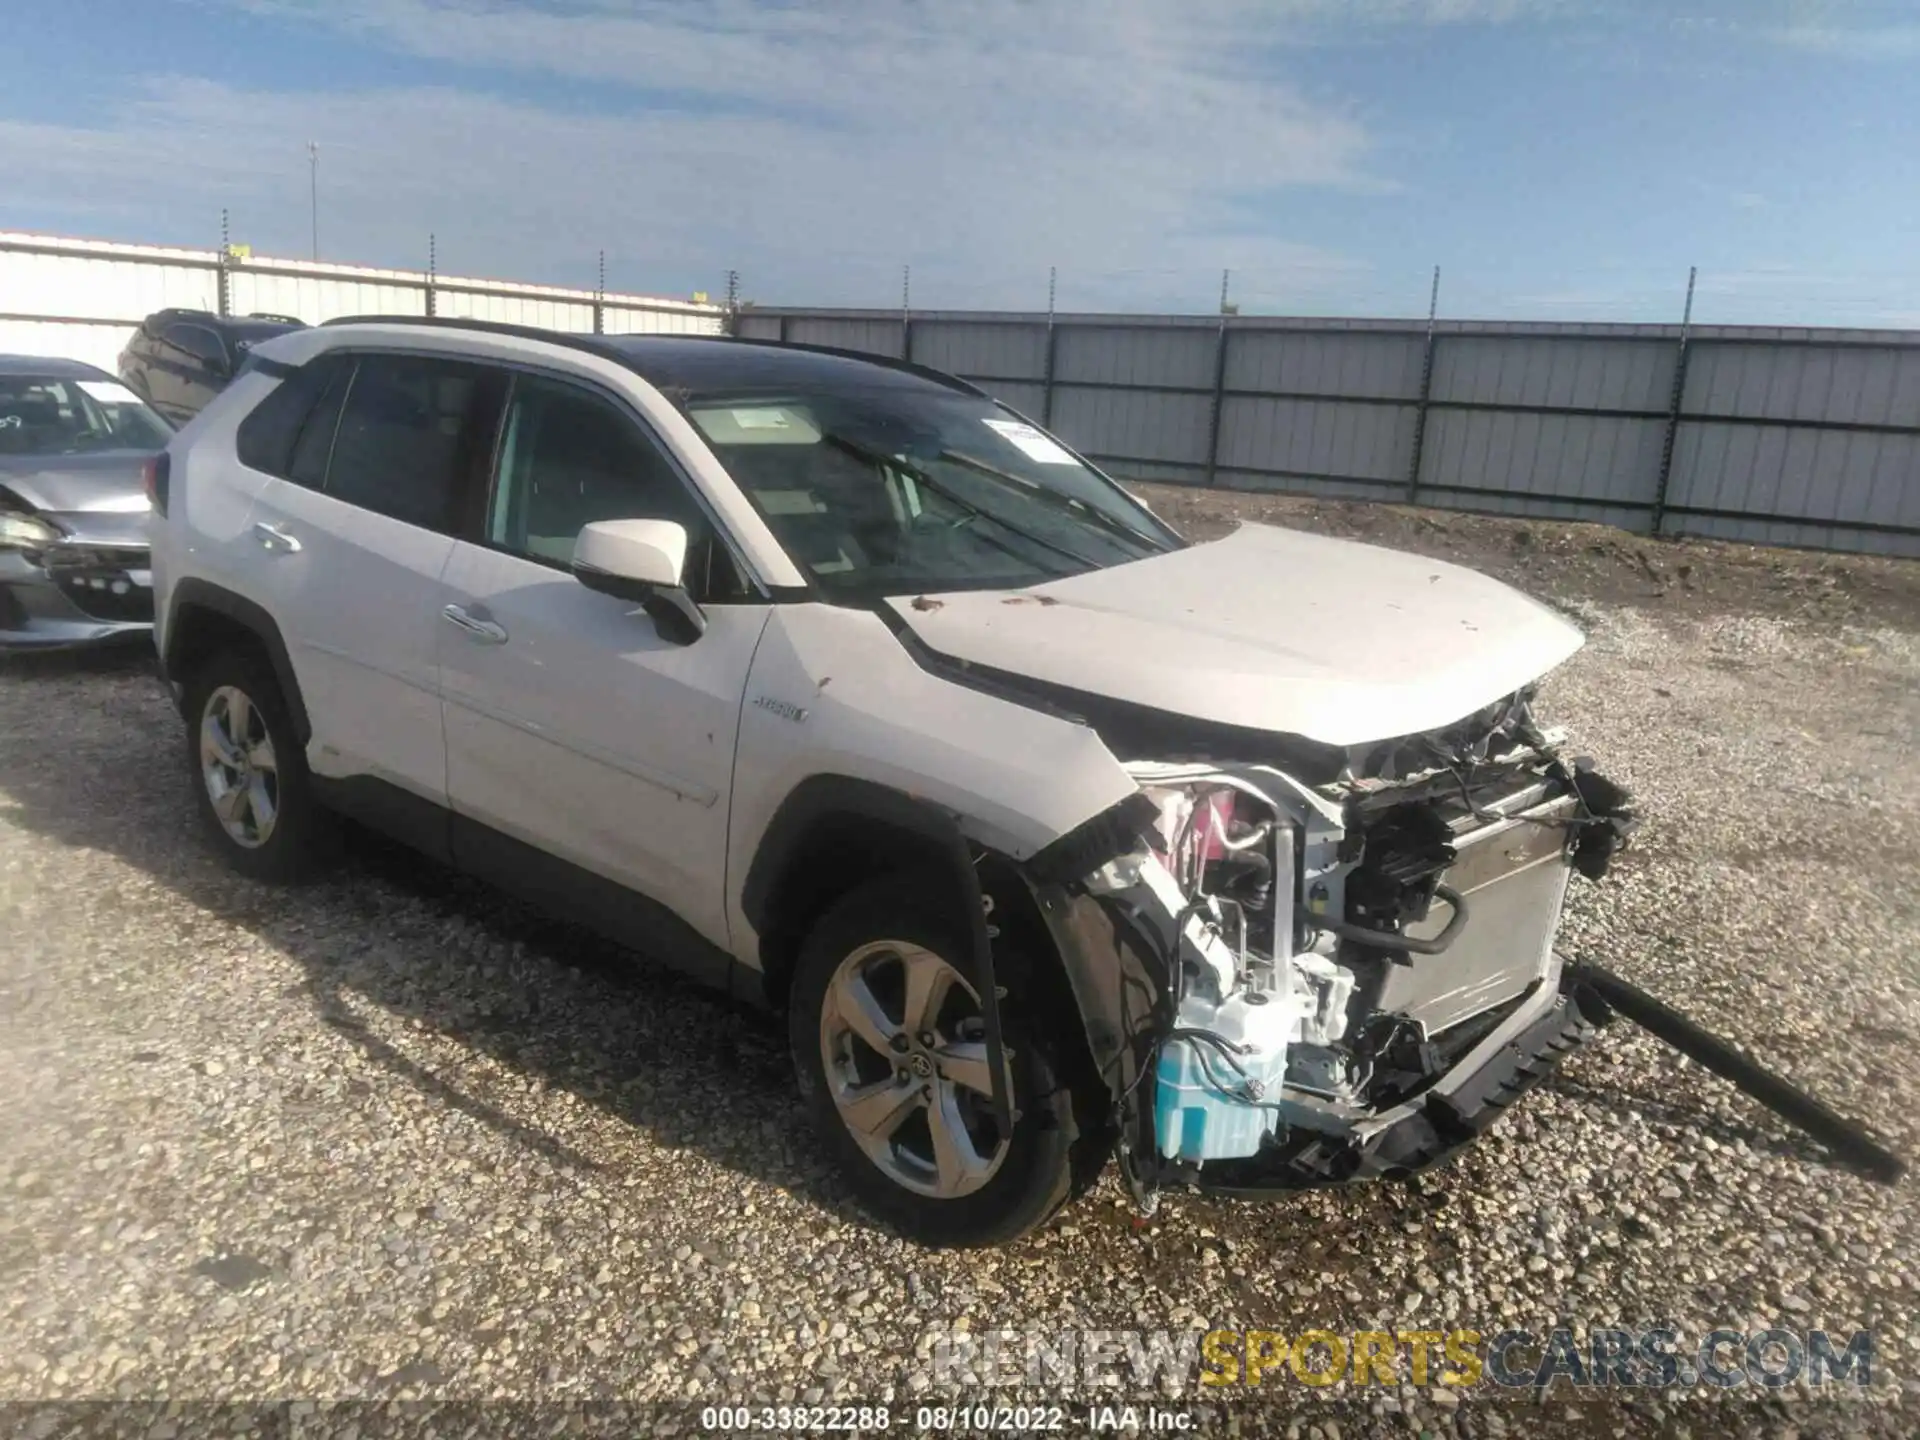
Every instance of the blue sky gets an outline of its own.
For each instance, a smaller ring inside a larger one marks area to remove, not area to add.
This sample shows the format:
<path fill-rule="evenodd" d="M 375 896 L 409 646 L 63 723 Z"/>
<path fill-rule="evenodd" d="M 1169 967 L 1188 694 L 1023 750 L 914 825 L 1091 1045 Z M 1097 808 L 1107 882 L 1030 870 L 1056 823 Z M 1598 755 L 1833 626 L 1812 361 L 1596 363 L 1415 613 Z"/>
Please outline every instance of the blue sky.
<path fill-rule="evenodd" d="M 1442 266 L 1442 315 L 1595 319 L 1677 319 L 1689 264 L 1700 266 L 1699 321 L 1920 325 L 1920 3 L 1799 0 L 946 0 L 71 0 L 12 18 L 0 59 L 0 227 L 170 244 L 214 244 L 222 206 L 257 253 L 305 254 L 309 244 L 307 141 L 318 142 L 322 258 L 381 265 L 422 266 L 431 230 L 444 271 L 590 286 L 603 247 L 610 287 L 674 294 L 721 289 L 729 266 L 763 303 L 897 305 L 908 264 L 915 307 L 1044 307 L 1049 266 L 1057 266 L 1062 309 L 1209 310 L 1225 270 L 1248 312 L 1401 315 L 1424 311 L 1431 266 Z"/>

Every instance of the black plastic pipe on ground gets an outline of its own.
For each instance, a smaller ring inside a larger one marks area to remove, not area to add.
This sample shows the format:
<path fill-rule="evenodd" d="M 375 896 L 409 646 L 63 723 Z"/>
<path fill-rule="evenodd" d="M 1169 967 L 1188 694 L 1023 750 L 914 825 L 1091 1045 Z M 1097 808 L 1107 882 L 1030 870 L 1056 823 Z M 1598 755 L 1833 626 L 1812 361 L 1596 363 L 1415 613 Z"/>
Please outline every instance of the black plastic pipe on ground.
<path fill-rule="evenodd" d="M 1874 1139 L 1863 1127 L 1744 1055 L 1733 1045 L 1709 1033 L 1654 996 L 1599 965 L 1582 962 L 1568 966 L 1567 983 L 1587 989 L 1618 1014 L 1633 1021 L 1807 1133 L 1839 1159 L 1880 1183 L 1896 1184 L 1908 1170 L 1907 1162 Z"/>

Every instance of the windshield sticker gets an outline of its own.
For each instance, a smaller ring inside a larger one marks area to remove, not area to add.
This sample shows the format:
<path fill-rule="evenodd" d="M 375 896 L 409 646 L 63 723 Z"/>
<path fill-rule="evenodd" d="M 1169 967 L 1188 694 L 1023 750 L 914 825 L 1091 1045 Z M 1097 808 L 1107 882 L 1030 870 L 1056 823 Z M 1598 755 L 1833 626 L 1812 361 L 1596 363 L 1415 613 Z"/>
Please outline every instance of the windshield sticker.
<path fill-rule="evenodd" d="M 80 389 L 93 399 L 104 404 L 139 404 L 138 397 L 124 385 L 113 381 L 80 380 L 78 384 Z"/>
<path fill-rule="evenodd" d="M 1034 427 L 1023 422 L 998 419 L 986 419 L 983 423 L 1018 448 L 1031 459 L 1042 464 L 1079 465 L 1078 460 L 1056 442 Z"/>
<path fill-rule="evenodd" d="M 723 446 L 750 445 L 800 446 L 817 443 L 821 438 L 819 430 L 806 411 L 791 405 L 764 404 L 717 407 L 691 410 L 690 416 L 709 441 Z"/>

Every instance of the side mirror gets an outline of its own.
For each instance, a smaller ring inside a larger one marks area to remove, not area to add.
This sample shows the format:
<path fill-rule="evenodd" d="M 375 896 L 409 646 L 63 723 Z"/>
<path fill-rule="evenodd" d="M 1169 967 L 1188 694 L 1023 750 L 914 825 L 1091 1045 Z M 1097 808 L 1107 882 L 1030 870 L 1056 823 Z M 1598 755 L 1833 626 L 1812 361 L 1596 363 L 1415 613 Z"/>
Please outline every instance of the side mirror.
<path fill-rule="evenodd" d="M 682 585 L 689 538 L 685 527 L 673 521 L 630 519 L 592 522 L 583 528 L 576 539 L 571 568 L 576 578 L 589 589 L 640 605 L 654 621 L 662 637 L 679 644 L 691 644 L 705 632 L 705 616 Z"/>

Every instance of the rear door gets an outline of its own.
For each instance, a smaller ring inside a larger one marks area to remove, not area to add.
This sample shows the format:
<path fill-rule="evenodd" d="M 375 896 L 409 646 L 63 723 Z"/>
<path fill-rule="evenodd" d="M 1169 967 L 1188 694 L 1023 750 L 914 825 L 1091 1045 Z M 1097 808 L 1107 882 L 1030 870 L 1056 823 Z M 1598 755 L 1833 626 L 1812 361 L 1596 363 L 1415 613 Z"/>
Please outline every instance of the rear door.
<path fill-rule="evenodd" d="M 279 475 L 262 486 L 249 517 L 257 592 L 281 624 L 313 728 L 308 760 L 316 776 L 384 782 L 416 799 L 444 806 L 448 797 L 436 664 L 445 597 L 442 580 L 464 504 L 484 485 L 506 376 L 498 370 L 435 354 L 336 355 Z M 396 797 L 361 794 L 375 805 Z"/>
<path fill-rule="evenodd" d="M 725 541 L 660 441 L 624 401 L 582 382 L 521 372 L 514 379 L 485 514 L 470 538 L 456 542 L 445 576 L 448 602 L 458 610 L 440 630 L 439 651 L 448 751 L 448 790 L 456 813 L 663 904 L 716 944 L 727 942 L 723 903 L 729 788 L 743 689 L 769 608 L 748 590 Z M 586 589 L 569 572 L 574 541 L 584 524 L 609 518 L 670 518 L 689 529 L 688 586 L 707 615 L 708 629 L 691 645 L 666 640 L 637 605 Z"/>

